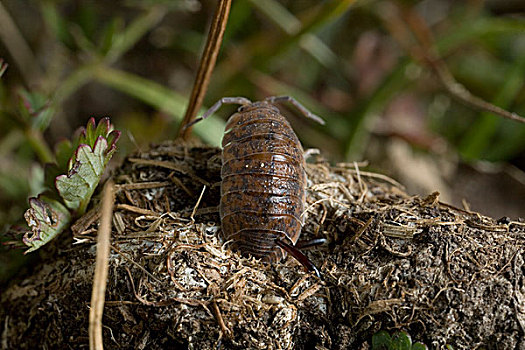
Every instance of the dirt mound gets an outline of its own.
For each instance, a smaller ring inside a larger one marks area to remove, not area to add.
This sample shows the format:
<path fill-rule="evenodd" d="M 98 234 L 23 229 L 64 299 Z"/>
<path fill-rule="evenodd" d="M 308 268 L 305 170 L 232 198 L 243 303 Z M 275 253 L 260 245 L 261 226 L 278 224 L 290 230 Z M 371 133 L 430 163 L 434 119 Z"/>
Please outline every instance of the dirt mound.
<path fill-rule="evenodd" d="M 525 223 L 493 219 L 440 203 L 436 193 L 424 198 L 407 195 L 397 183 L 387 177 L 364 171 L 356 164 L 329 165 L 318 156 L 312 154 L 308 160 L 307 219 L 300 239 L 327 238 L 328 244 L 304 251 L 321 271 L 322 279 L 308 273 L 292 258 L 271 265 L 232 252 L 221 238 L 218 212 L 220 172 L 220 149 L 165 143 L 127 159 L 114 178 L 117 184 L 109 275 L 103 322 L 106 348 L 153 349 L 178 348 L 209 349 L 329 349 L 366 348 L 372 335 L 381 329 L 407 331 L 414 339 L 436 349 L 451 344 L 456 349 L 486 348 L 524 349 L 525 303 L 524 271 Z M 71 233 L 64 234 L 41 252 L 43 259 L 31 275 L 12 283 L 0 296 L 1 348 L 87 348 L 89 306 L 93 276 L 98 212 L 96 207 L 75 224 Z"/>

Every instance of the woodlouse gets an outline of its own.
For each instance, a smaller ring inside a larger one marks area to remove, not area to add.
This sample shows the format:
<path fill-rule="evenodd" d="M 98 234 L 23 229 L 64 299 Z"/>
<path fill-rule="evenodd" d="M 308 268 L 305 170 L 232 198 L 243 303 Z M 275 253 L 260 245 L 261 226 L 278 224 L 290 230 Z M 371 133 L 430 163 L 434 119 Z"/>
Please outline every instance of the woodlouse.
<path fill-rule="evenodd" d="M 302 146 L 289 123 L 273 103 L 286 101 L 291 103 L 307 117 L 324 125 L 324 120 L 312 114 L 296 100 L 287 96 L 278 96 L 255 102 L 242 97 L 225 97 L 212 106 L 202 117 L 195 120 L 191 125 L 211 115 L 224 104 L 241 104 L 238 110 L 228 119 L 222 142 L 221 197 L 219 209 L 223 234 L 227 240 L 231 240 L 233 246 L 241 251 L 270 262 L 282 259 L 285 254 L 283 250 L 290 253 L 309 270 L 319 274 L 314 265 L 295 246 L 299 238 L 303 222 L 302 217 L 305 206 L 306 173 Z"/>

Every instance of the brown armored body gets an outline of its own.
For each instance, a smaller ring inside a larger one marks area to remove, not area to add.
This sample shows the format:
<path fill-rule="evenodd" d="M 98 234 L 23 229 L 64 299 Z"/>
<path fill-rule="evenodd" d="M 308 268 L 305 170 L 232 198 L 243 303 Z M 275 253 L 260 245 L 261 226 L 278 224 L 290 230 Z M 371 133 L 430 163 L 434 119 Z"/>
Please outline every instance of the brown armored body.
<path fill-rule="evenodd" d="M 308 118 L 324 125 L 323 120 L 310 112 L 296 100 L 288 96 L 274 96 L 258 102 L 253 102 L 243 97 L 224 97 L 216 103 L 201 117 L 184 127 L 189 127 L 210 116 L 224 104 L 240 104 L 239 110 L 228 119 L 222 143 L 223 149 L 222 156 L 220 213 L 222 230 L 225 237 L 236 248 L 245 254 L 249 254 L 270 262 L 279 260 L 285 255 L 284 251 L 290 253 L 308 270 L 320 276 L 318 269 L 302 252 L 295 247 L 300 235 L 305 205 L 305 194 L 306 182 L 305 163 L 302 146 L 290 125 L 273 103 L 278 102 L 288 102 L 292 104 Z M 310 241 L 309 245 L 321 243 L 324 239 Z"/>
<path fill-rule="evenodd" d="M 304 169 L 305 165 L 302 146 L 287 120 L 283 117 L 277 108 L 267 101 L 262 101 L 241 106 L 238 112 L 229 117 L 222 143 L 223 155 L 220 213 L 223 234 L 227 240 L 232 240 L 233 246 L 241 251 L 269 261 L 279 260 L 285 254 L 276 242 L 281 241 L 293 246 L 300 236 L 305 199 L 306 174 Z"/>

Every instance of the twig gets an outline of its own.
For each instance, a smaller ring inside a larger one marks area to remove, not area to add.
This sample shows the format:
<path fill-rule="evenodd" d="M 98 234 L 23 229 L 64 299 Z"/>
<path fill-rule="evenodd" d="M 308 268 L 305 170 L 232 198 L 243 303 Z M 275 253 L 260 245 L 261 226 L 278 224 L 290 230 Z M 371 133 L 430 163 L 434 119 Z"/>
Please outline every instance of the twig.
<path fill-rule="evenodd" d="M 231 0 L 220 0 L 217 6 L 212 25 L 211 25 L 206 44 L 201 60 L 187 109 L 179 130 L 179 136 L 186 140 L 191 133 L 191 127 L 184 127 L 192 122 L 201 106 L 208 87 L 210 78 L 219 52 L 227 22 L 231 5 Z"/>
<path fill-rule="evenodd" d="M 153 216 L 157 217 L 161 215 L 160 214 L 156 212 L 151 210 L 145 209 L 130 205 L 126 204 L 117 204 L 116 208 L 120 210 L 124 210 L 132 212 L 139 214 Z"/>
<path fill-rule="evenodd" d="M 7 69 L 8 66 L 7 63 L 4 62 L 3 59 L 0 58 L 0 78 L 1 78 L 3 74 L 4 74 Z"/>
<path fill-rule="evenodd" d="M 150 181 L 152 182 L 132 183 L 115 185 L 116 190 L 136 190 L 149 189 L 165 187 L 171 185 L 171 182 L 165 181 L 162 182 L 158 181 Z"/>
<path fill-rule="evenodd" d="M 427 61 L 430 67 L 431 67 L 442 84 L 451 95 L 462 102 L 482 112 L 489 112 L 514 121 L 525 123 L 525 118 L 516 113 L 510 112 L 504 109 L 486 101 L 472 94 L 462 85 L 456 81 L 448 69 L 448 68 L 441 59 L 427 57 Z"/>
<path fill-rule="evenodd" d="M 504 109 L 486 101 L 474 95 L 461 84 L 456 81 L 446 64 L 437 52 L 434 37 L 431 30 L 423 19 L 417 12 L 412 9 L 407 9 L 393 3 L 387 3 L 381 8 L 380 14 L 383 18 L 394 39 L 411 55 L 413 59 L 430 68 L 441 84 L 451 96 L 463 103 L 466 104 L 479 111 L 492 113 L 508 119 L 523 123 L 525 123 L 525 118 L 516 113 L 510 112 Z M 409 37 L 414 37 L 417 42 L 414 46 L 410 41 Z"/>
<path fill-rule="evenodd" d="M 219 325 L 221 330 L 221 336 L 225 336 L 226 338 L 230 338 L 231 336 L 231 332 L 229 328 L 226 325 L 223 318 L 219 308 L 215 300 L 212 300 L 212 309 Z"/>
<path fill-rule="evenodd" d="M 417 39 L 421 45 L 425 54 L 423 57 L 426 61 L 429 67 L 434 71 L 435 75 L 439 78 L 441 83 L 452 96 L 461 101 L 482 112 L 486 111 L 500 116 L 509 119 L 523 123 L 525 123 L 525 118 L 504 109 L 486 101 L 470 93 L 464 86 L 457 82 L 451 73 L 443 59 L 438 55 L 435 49 L 435 41 L 431 30 L 421 16 L 415 10 L 411 9 L 405 12 L 406 21 Z"/>
<path fill-rule="evenodd" d="M 102 204 L 102 214 L 100 227 L 98 232 L 96 261 L 93 288 L 92 290 L 91 305 L 89 317 L 89 340 L 90 350 L 103 350 L 102 325 L 102 318 L 105 299 L 105 295 L 108 271 L 108 260 L 110 249 L 111 220 L 112 216 L 114 199 L 113 196 L 113 182 L 109 180 L 104 189 Z"/>
<path fill-rule="evenodd" d="M 206 185 L 204 185 L 200 195 L 194 207 L 190 216 L 191 221 L 195 222 L 194 221 L 194 216 L 201 201 L 206 188 Z"/>
<path fill-rule="evenodd" d="M 151 159 L 133 158 L 128 158 L 128 161 L 134 163 L 134 164 L 155 166 L 177 171 L 181 173 L 191 177 L 192 179 L 201 183 L 208 186 L 210 185 L 208 182 L 194 174 L 190 169 L 182 167 L 176 163 L 169 161 L 163 161 Z"/>
<path fill-rule="evenodd" d="M 110 245 L 110 247 L 126 260 L 134 265 L 141 270 L 147 275 L 158 283 L 161 284 L 162 282 L 156 277 L 142 266 L 131 258 L 129 257 L 113 245 Z"/>

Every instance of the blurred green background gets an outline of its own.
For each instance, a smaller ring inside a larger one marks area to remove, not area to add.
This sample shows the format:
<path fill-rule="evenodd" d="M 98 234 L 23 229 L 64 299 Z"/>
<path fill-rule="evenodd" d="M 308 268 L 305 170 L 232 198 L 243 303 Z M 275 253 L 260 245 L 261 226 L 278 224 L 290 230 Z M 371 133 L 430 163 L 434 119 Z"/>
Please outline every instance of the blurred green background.
<path fill-rule="evenodd" d="M 223 45 L 205 102 L 207 108 L 223 96 L 243 96 L 256 100 L 271 95 L 291 95 L 328 122 L 325 127 L 316 125 L 296 115 L 292 109 L 284 109 L 305 148 L 319 148 L 325 158 L 333 162 L 368 159 L 372 168 L 399 179 L 411 193 L 427 194 L 434 190 L 440 191 L 444 200 L 495 216 L 525 217 L 525 125 L 475 110 L 458 102 L 448 94 L 428 66 L 414 55 L 417 33 L 403 32 L 403 18 L 398 11 L 418 16 L 431 30 L 435 44 L 432 48 L 446 63 L 455 78 L 476 96 L 521 115 L 525 115 L 525 1 L 507 0 L 343 1 L 319 1 L 235 0 L 233 4 Z M 27 206 L 27 199 L 42 190 L 42 164 L 51 159 L 53 145 L 62 138 L 68 137 L 91 117 L 110 116 L 114 125 L 124 133 L 119 143 L 119 158 L 150 143 L 174 138 L 184 112 L 216 1 L 179 0 L 78 1 L 72 0 L 5 0 L 0 2 L 0 56 L 8 66 L 0 81 L 0 230 L 5 231 L 9 225 L 20 221 Z M 229 105 L 195 128 L 195 134 L 206 143 L 218 145 L 222 136 L 225 118 L 235 109 Z M 0 267 L 13 260 L 13 254 L 0 250 Z M 0 281 L 10 274 L 6 266 L 0 274 Z"/>

